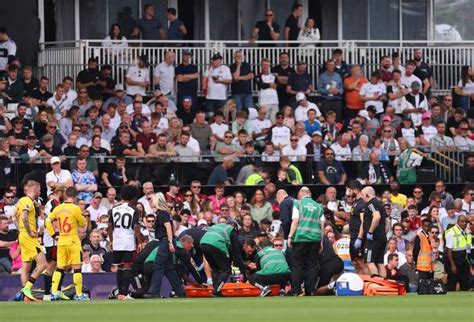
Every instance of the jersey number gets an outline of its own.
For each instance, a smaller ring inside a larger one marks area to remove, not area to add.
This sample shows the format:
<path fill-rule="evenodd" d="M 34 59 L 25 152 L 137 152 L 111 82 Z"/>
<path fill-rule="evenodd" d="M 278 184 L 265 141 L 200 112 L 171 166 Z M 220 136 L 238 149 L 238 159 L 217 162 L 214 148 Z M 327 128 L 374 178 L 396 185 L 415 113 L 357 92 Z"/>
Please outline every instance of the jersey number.
<path fill-rule="evenodd" d="M 128 213 L 120 214 L 121 213 L 118 213 L 114 214 L 114 227 L 117 228 L 130 229 L 132 226 L 132 215 Z"/>
<path fill-rule="evenodd" d="M 72 227 L 72 226 L 68 221 L 69 217 L 65 217 L 62 221 L 60 217 L 59 220 L 59 227 L 61 232 L 64 233 L 69 233 L 71 231 Z"/>

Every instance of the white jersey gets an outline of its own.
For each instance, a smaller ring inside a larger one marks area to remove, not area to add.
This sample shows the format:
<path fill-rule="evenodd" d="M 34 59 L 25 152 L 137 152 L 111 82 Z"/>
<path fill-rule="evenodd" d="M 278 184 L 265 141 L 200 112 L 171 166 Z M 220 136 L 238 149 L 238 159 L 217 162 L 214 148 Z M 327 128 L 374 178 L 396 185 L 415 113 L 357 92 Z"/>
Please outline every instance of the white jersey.
<path fill-rule="evenodd" d="M 56 245 L 56 241 L 51 236 L 48 232 L 47 229 L 44 229 L 43 236 L 43 245 L 46 247 L 52 247 Z M 54 205 L 54 203 L 52 203 L 57 201 L 53 199 L 51 199 L 46 203 L 45 208 L 45 213 L 46 217 L 50 215 L 50 214 L 57 205 Z"/>
<path fill-rule="evenodd" d="M 17 47 L 14 41 L 10 39 L 6 40 L 8 41 L 0 42 L 0 70 L 5 70 L 5 68 L 8 62 L 8 57 L 11 56 L 16 56 Z"/>
<path fill-rule="evenodd" d="M 109 224 L 113 225 L 113 242 L 112 249 L 115 251 L 134 251 L 136 246 L 135 241 L 134 229 L 134 225 L 139 223 L 139 218 L 138 211 L 127 203 L 123 203 L 114 207 L 110 211 L 110 222 Z"/>

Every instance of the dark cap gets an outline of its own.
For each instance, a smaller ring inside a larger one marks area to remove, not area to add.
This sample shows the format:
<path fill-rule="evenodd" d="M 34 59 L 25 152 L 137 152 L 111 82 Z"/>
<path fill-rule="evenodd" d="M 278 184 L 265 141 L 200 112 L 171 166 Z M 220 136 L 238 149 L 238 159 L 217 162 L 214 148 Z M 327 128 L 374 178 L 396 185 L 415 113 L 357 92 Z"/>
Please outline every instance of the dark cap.
<path fill-rule="evenodd" d="M 211 60 L 215 61 L 216 60 L 223 59 L 222 55 L 220 53 L 216 53 L 212 56 Z"/>
<path fill-rule="evenodd" d="M 182 55 L 187 55 L 192 56 L 193 55 L 191 51 L 192 50 L 183 50 Z"/>
<path fill-rule="evenodd" d="M 169 183 L 170 186 L 180 187 L 180 183 L 176 180 L 171 180 Z"/>
<path fill-rule="evenodd" d="M 371 105 L 367 107 L 367 111 L 370 112 L 376 113 L 376 107 L 372 105 Z"/>
<path fill-rule="evenodd" d="M 408 115 L 404 115 L 402 119 L 404 121 L 412 121 L 411 117 Z"/>

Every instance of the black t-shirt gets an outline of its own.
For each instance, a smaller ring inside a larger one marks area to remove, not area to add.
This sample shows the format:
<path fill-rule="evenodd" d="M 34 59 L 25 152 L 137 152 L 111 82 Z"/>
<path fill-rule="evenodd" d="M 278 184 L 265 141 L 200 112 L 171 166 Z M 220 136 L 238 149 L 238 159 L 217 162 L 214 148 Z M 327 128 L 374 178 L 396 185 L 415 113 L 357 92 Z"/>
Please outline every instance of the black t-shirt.
<path fill-rule="evenodd" d="M 312 81 L 311 76 L 306 72 L 302 74 L 292 73 L 289 78 L 288 83 L 293 91 L 302 92 L 306 91 L 311 85 Z"/>
<path fill-rule="evenodd" d="M 182 120 L 183 124 L 185 125 L 192 124 L 196 115 L 196 112 L 193 108 L 189 113 L 185 111 L 181 108 L 178 108 L 178 111 L 176 113 L 177 117 Z"/>
<path fill-rule="evenodd" d="M 271 72 L 277 74 L 278 76 L 289 77 L 290 77 L 291 74 L 295 73 L 295 71 L 292 67 L 288 66 L 287 68 L 283 68 L 281 65 L 276 65 L 278 66 L 274 66 L 271 70 Z M 277 89 L 286 92 L 286 84 L 279 84 Z"/>
<path fill-rule="evenodd" d="M 450 116 L 452 117 L 448 118 L 446 126 L 446 135 L 452 137 L 452 135 L 449 129 L 452 128 L 458 129 L 460 127 L 460 123 L 463 122 L 467 122 L 467 119 L 465 118 L 461 118 L 463 119 L 459 122 L 456 122 L 455 118 L 454 116 Z"/>
<path fill-rule="evenodd" d="M 256 28 L 259 30 L 258 35 L 258 40 L 268 41 L 272 41 L 273 39 L 271 36 L 271 31 L 266 21 L 259 21 L 255 24 L 254 28 Z M 272 22 L 272 27 L 274 32 L 276 33 L 280 33 L 280 27 L 278 23 Z M 259 44 L 259 46 L 264 47 L 274 47 L 277 45 L 273 44 Z"/>
<path fill-rule="evenodd" d="M 432 77 L 432 70 L 430 66 L 424 62 L 423 62 L 415 69 L 416 70 L 412 73 L 416 76 L 423 82 L 427 78 L 429 82 L 430 77 Z M 429 89 L 428 92 L 427 91 L 426 96 L 431 96 L 431 92 Z"/>
<path fill-rule="evenodd" d="M 62 154 L 61 148 L 54 146 L 50 149 L 49 149 L 43 145 L 41 145 L 39 149 L 39 153 L 40 152 L 43 150 L 44 150 L 49 154 L 52 156 L 61 156 Z"/>
<path fill-rule="evenodd" d="M 45 102 L 51 97 L 53 96 L 53 94 L 47 91 L 43 93 L 38 89 L 34 90 L 33 91 L 32 96 L 34 96 L 38 97 L 40 101 Z"/>
<path fill-rule="evenodd" d="M 118 169 L 117 168 L 115 164 L 111 164 L 108 170 L 107 169 L 108 179 L 112 186 L 117 186 L 119 187 L 124 185 L 124 183 L 123 178 L 124 180 L 123 174 L 121 168 L 120 170 Z M 129 177 L 128 175 L 127 178 Z"/>
<path fill-rule="evenodd" d="M 90 83 L 88 82 L 101 80 L 101 76 L 99 71 L 97 70 L 93 70 L 85 69 L 80 72 L 77 77 L 77 81 L 83 84 Z M 89 98 L 90 97 L 98 96 L 100 94 L 101 90 L 100 86 L 96 85 L 94 86 L 90 86 L 86 89 L 88 89 Z"/>
<path fill-rule="evenodd" d="M 187 95 L 195 97 L 198 89 L 198 81 L 199 80 L 195 79 L 190 81 L 184 82 L 177 82 L 177 88 L 178 94 L 181 96 L 185 96 Z M 175 72 L 176 75 L 185 75 L 194 74 L 198 72 L 198 69 L 196 65 L 190 64 L 187 65 L 181 64 L 176 67 Z"/>
<path fill-rule="evenodd" d="M 26 140 L 27 136 L 28 136 L 29 132 L 27 129 L 23 128 L 21 132 L 15 132 L 14 129 L 12 129 L 8 132 L 8 136 L 12 136 L 16 139 Z"/>
<path fill-rule="evenodd" d="M 363 198 L 359 198 L 356 202 L 351 211 L 349 222 L 349 227 L 351 240 L 355 240 L 357 237 L 359 233 L 359 229 L 361 224 L 360 215 L 361 213 L 365 213 L 365 202 L 361 199 Z"/>
<path fill-rule="evenodd" d="M 156 215 L 155 224 L 154 229 L 155 227 L 155 238 L 159 240 L 163 238 L 167 237 L 165 225 L 164 224 L 168 222 L 171 224 L 172 229 L 173 231 L 173 226 L 172 219 L 171 215 L 168 212 L 164 211 L 159 211 Z"/>
<path fill-rule="evenodd" d="M 6 234 L 0 233 L 0 241 L 7 242 L 11 242 L 17 240 L 18 236 L 18 231 L 14 230 L 15 231 L 8 231 Z M 0 248 L 0 258 L 10 258 L 9 253 L 9 248 Z"/>
<path fill-rule="evenodd" d="M 21 118 L 17 116 L 10 120 L 12 125 L 19 119 L 21 119 L 23 122 L 23 128 L 29 131 L 29 130 L 33 129 L 33 125 L 32 125 L 31 121 L 25 118 Z"/>
<path fill-rule="evenodd" d="M 63 150 L 64 155 L 67 156 L 77 156 L 79 151 L 79 150 L 80 149 L 75 146 L 71 146 L 67 145 Z"/>
<path fill-rule="evenodd" d="M 98 148 L 100 149 L 95 149 L 94 147 L 90 147 L 90 156 L 93 157 L 101 157 L 108 156 L 110 154 L 108 150 L 102 147 Z"/>
<path fill-rule="evenodd" d="M 285 23 L 285 28 L 288 27 L 289 29 L 289 40 L 297 40 L 300 29 L 299 24 L 299 20 L 292 14 L 290 14 L 287 19 Z M 297 46 L 297 44 L 292 44 L 292 46 Z"/>
<path fill-rule="evenodd" d="M 114 155 L 119 156 L 124 156 L 124 150 L 128 149 L 132 150 L 135 149 L 136 151 L 137 147 L 135 142 L 131 142 L 127 145 L 122 144 L 119 140 L 114 146 L 113 153 Z"/>
<path fill-rule="evenodd" d="M 236 81 L 232 82 L 231 87 L 232 93 L 233 95 L 240 94 L 251 94 L 252 92 L 251 84 L 251 80 L 238 80 L 240 81 Z M 250 64 L 246 63 L 247 62 L 242 62 L 240 69 L 240 76 L 246 76 L 252 72 Z M 235 72 L 237 68 L 237 64 L 232 64 L 230 67 L 231 73 Z"/>
<path fill-rule="evenodd" d="M 364 234 L 368 233 L 370 228 L 374 212 L 379 212 L 381 217 L 379 223 L 373 232 L 374 239 L 381 239 L 385 238 L 385 223 L 386 213 L 382 203 L 378 199 L 374 198 L 366 204 L 364 215 Z"/>
<path fill-rule="evenodd" d="M 34 78 L 32 78 L 29 83 L 26 83 L 24 79 L 21 80 L 23 84 L 24 93 L 26 94 L 30 94 L 39 87 L 39 83 L 38 79 Z"/>

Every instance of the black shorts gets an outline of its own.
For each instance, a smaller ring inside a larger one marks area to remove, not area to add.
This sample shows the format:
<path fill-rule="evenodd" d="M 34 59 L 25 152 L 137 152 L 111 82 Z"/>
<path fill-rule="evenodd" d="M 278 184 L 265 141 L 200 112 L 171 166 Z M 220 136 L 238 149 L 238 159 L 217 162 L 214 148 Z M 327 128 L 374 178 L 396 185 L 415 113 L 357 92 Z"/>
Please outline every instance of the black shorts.
<path fill-rule="evenodd" d="M 385 250 L 387 242 L 384 238 L 383 240 L 365 241 L 364 258 L 365 262 L 368 263 L 383 264 L 384 262 L 384 258 Z"/>
<path fill-rule="evenodd" d="M 362 259 L 364 256 L 364 242 L 362 245 L 359 249 L 355 249 L 354 246 L 355 238 L 354 241 L 351 237 L 350 246 L 349 248 L 351 260 L 354 261 L 358 259 Z"/>
<path fill-rule="evenodd" d="M 113 251 L 113 263 L 114 265 L 118 265 L 128 263 L 133 263 L 135 252 L 133 251 Z"/>
<path fill-rule="evenodd" d="M 57 260 L 57 246 L 53 246 L 49 247 L 45 247 L 46 253 L 46 258 L 47 262 L 52 262 L 52 261 L 56 262 Z"/>

